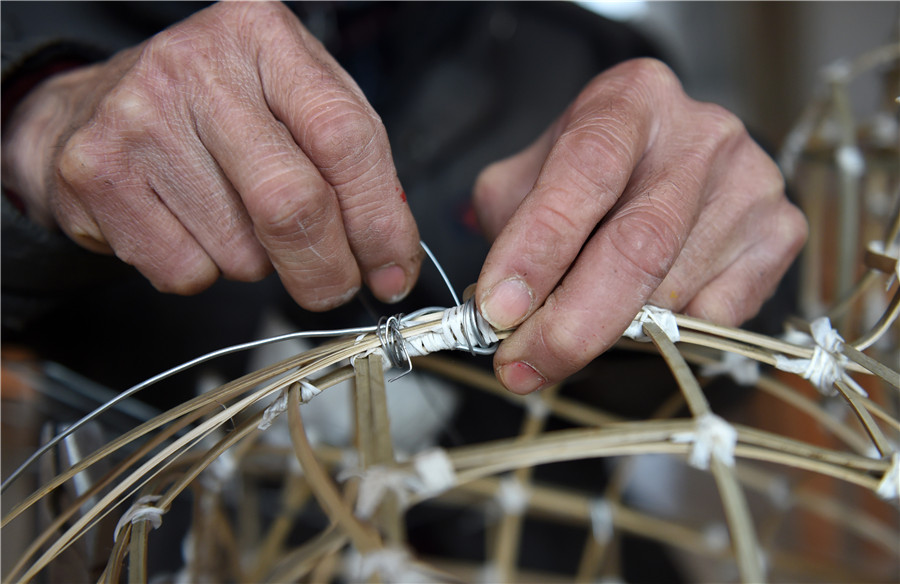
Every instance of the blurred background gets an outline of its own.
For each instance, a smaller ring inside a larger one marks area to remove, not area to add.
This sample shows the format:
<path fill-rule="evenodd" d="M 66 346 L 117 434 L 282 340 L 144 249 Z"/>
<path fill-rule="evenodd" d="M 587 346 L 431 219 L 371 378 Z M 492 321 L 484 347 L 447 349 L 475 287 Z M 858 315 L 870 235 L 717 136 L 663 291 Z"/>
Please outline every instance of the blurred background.
<path fill-rule="evenodd" d="M 652 38 L 671 55 L 689 94 L 697 99 L 718 103 L 738 114 L 748 126 L 777 148 L 815 90 L 821 87 L 823 68 L 841 59 L 849 59 L 891 42 L 898 42 L 900 27 L 900 2 L 865 2 L 852 0 L 831 2 L 673 2 L 651 1 L 619 2 L 578 2 L 583 6 L 607 17 L 628 22 Z M 875 111 L 884 97 L 873 85 L 860 83 L 854 90 L 853 98 L 860 117 Z M 900 87 L 894 86 L 894 97 L 900 94 Z"/>

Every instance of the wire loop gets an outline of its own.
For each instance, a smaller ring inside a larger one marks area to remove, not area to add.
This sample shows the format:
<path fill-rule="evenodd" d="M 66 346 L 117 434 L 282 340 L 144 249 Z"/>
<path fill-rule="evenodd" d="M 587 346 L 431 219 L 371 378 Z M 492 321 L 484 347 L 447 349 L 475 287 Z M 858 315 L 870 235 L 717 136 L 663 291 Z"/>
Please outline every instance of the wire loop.
<path fill-rule="evenodd" d="M 379 320 L 376 330 L 376 334 L 382 346 L 383 351 L 392 367 L 400 369 L 404 369 L 403 373 L 389 380 L 394 381 L 406 375 L 412 371 L 412 363 L 405 344 L 405 340 L 400 330 L 402 322 L 403 314 L 388 317 L 382 316 Z"/>

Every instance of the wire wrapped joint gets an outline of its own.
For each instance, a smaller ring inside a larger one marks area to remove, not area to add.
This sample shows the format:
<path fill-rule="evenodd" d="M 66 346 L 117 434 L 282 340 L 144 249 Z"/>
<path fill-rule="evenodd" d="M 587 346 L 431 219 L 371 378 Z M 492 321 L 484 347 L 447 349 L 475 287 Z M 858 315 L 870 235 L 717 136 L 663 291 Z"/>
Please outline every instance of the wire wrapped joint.
<path fill-rule="evenodd" d="M 386 366 L 405 370 L 402 374 L 391 381 L 401 377 L 412 370 L 411 357 L 421 356 L 444 350 L 463 350 L 477 355 L 493 354 L 499 342 L 499 338 L 491 326 L 476 309 L 473 298 L 462 304 L 442 311 L 441 321 L 435 327 L 414 336 L 404 337 L 403 328 L 413 321 L 413 316 L 405 317 L 398 315 L 381 318 L 376 331 Z"/>

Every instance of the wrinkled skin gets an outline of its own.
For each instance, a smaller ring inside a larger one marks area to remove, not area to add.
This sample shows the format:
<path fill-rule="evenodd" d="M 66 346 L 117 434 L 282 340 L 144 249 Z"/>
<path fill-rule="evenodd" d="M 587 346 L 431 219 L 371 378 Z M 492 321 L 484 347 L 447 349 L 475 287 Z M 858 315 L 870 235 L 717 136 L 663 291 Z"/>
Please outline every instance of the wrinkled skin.
<path fill-rule="evenodd" d="M 274 269 L 295 301 L 309 310 L 325 310 L 349 301 L 364 281 L 377 297 L 388 302 L 403 298 L 415 282 L 421 261 L 417 229 L 396 174 L 385 129 L 356 84 L 286 7 L 276 3 L 221 3 L 204 10 L 109 61 L 54 76 L 33 90 L 5 125 L 3 141 L 3 181 L 19 193 L 34 221 L 62 230 L 83 247 L 130 262 L 162 292 L 199 293 L 221 276 L 242 281 L 256 281 Z M 573 373 L 613 344 L 643 304 L 651 303 L 734 326 L 758 312 L 806 238 L 806 225 L 801 213 L 786 200 L 780 173 L 730 112 L 688 99 L 671 70 L 653 60 L 634 60 L 598 75 L 552 126 L 529 149 L 485 168 L 475 186 L 474 200 L 483 228 L 494 242 L 477 285 L 476 300 L 484 316 L 498 329 L 518 327 L 497 351 L 494 368 L 510 390 L 525 394 Z"/>

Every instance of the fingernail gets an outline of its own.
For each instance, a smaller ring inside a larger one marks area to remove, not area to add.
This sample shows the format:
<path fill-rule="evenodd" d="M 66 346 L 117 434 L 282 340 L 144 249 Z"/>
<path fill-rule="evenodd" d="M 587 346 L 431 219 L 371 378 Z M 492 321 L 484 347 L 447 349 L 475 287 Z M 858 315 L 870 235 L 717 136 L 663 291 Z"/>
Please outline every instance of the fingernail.
<path fill-rule="evenodd" d="M 518 361 L 501 366 L 498 370 L 498 374 L 503 385 L 516 394 L 528 394 L 542 387 L 548 381 L 526 362 Z"/>
<path fill-rule="evenodd" d="M 367 277 L 370 289 L 383 299 L 390 303 L 394 303 L 403 299 L 408 293 L 406 273 L 401 267 L 395 264 L 388 264 L 370 272 Z"/>
<path fill-rule="evenodd" d="M 533 294 L 529 286 L 520 277 L 513 277 L 497 283 L 484 297 L 484 301 L 480 303 L 482 315 L 498 330 L 508 329 L 520 323 L 530 311 L 533 301 Z"/>

